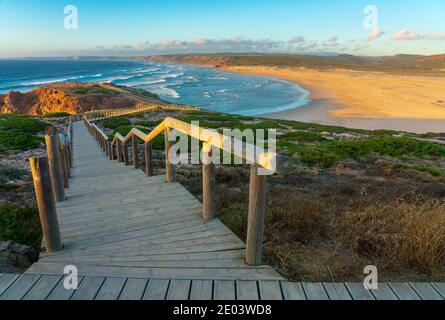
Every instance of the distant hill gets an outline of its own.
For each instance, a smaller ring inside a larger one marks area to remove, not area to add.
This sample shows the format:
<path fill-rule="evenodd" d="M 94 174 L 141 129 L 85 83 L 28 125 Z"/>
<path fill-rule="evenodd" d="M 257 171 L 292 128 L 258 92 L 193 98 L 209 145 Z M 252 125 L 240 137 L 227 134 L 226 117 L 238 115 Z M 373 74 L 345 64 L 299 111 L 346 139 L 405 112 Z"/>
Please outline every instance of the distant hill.
<path fill-rule="evenodd" d="M 49 113 L 66 112 L 72 114 L 81 113 L 86 111 L 106 109 L 112 109 L 128 107 L 133 107 L 139 104 L 150 103 L 158 103 L 162 102 L 157 95 L 141 90 L 118 86 L 110 84 L 74 83 L 61 83 L 37 88 L 29 92 L 24 93 L 12 91 L 6 94 L 0 95 L 0 114 L 16 114 L 41 115 Z"/>
<path fill-rule="evenodd" d="M 316 68 L 320 69 L 327 68 L 340 68 L 356 70 L 362 70 L 377 71 L 393 73 L 410 73 L 445 74 L 445 55 L 422 56 L 420 55 L 402 55 L 375 57 L 365 57 L 343 54 L 332 56 L 298 55 L 283 54 L 189 54 L 185 55 L 165 55 L 144 57 L 140 57 L 139 60 L 144 60 L 164 62 L 189 63 L 217 67 L 242 66 L 259 66 L 297 67 Z"/>

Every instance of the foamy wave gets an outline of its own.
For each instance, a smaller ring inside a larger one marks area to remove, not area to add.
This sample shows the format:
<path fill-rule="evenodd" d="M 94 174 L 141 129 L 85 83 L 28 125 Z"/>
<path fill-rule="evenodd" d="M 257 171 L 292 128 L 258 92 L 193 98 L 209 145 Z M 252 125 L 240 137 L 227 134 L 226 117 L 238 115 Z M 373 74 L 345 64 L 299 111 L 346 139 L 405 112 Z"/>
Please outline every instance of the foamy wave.
<path fill-rule="evenodd" d="M 182 98 L 181 97 L 178 92 L 170 88 L 161 86 L 157 86 L 155 87 L 151 87 L 149 91 L 153 93 L 157 94 L 161 96 L 166 96 L 176 99 Z"/>
<path fill-rule="evenodd" d="M 181 71 L 177 73 L 168 73 L 165 75 L 160 77 L 164 79 L 169 78 L 174 78 L 172 79 L 180 77 L 184 75 L 184 72 Z"/>
<path fill-rule="evenodd" d="M 158 80 L 147 81 L 143 81 L 131 82 L 125 83 L 125 85 L 130 86 L 139 86 L 150 85 L 155 84 L 164 83 L 167 81 L 164 79 L 160 79 Z"/>
<path fill-rule="evenodd" d="M 38 86 L 52 84 L 57 83 L 70 81 L 88 78 L 93 78 L 100 77 L 103 75 L 101 74 L 96 74 L 94 75 L 88 75 L 76 76 L 67 78 L 63 78 L 46 80 L 42 80 L 25 83 L 20 84 L 23 86 Z"/>

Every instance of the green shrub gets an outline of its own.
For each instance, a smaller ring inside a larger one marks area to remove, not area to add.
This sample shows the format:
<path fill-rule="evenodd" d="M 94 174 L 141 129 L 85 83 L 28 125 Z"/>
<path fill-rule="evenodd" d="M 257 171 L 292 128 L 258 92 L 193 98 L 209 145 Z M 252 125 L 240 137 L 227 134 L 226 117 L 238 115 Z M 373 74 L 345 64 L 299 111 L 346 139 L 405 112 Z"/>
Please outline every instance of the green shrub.
<path fill-rule="evenodd" d="M 373 137 L 368 139 L 350 141 L 332 140 L 327 140 L 315 145 L 308 145 L 304 143 L 295 144 L 285 139 L 280 139 L 277 145 L 278 151 L 286 153 L 308 165 L 329 168 L 337 162 L 346 159 L 355 159 L 373 154 L 385 155 L 394 157 L 413 156 L 423 158 L 433 156 L 445 156 L 445 147 L 432 143 L 413 139 L 405 137 Z"/>
<path fill-rule="evenodd" d="M 88 88 L 79 88 L 75 90 L 74 93 L 77 94 L 86 94 L 90 91 L 89 90 Z"/>
<path fill-rule="evenodd" d="M 408 155 L 419 157 L 436 156 L 445 156 L 445 147 L 432 143 L 413 139 L 405 137 L 376 137 L 367 139 L 354 141 L 340 141 L 336 140 L 330 141 L 327 145 L 329 149 L 351 158 L 356 158 L 374 153 L 377 154 L 398 157 Z"/>
<path fill-rule="evenodd" d="M 391 170 L 395 171 L 404 170 L 413 170 L 430 174 L 432 176 L 437 177 L 445 175 L 445 172 L 439 168 L 431 166 L 423 165 L 403 164 L 396 164 L 392 166 L 391 165 Z"/>
<path fill-rule="evenodd" d="M 13 180 L 17 180 L 22 178 L 28 174 L 27 170 L 20 169 L 13 167 L 2 167 L 4 166 L 0 167 L 0 183 L 6 183 Z"/>
<path fill-rule="evenodd" d="M 152 141 L 152 149 L 156 150 L 160 150 L 164 151 L 165 149 L 165 145 L 164 136 L 162 135 L 160 135 Z"/>
<path fill-rule="evenodd" d="M 303 142 L 319 142 L 327 140 L 319 134 L 306 131 L 296 131 L 294 132 L 290 132 L 284 135 L 279 137 L 279 139 L 289 140 Z"/>
<path fill-rule="evenodd" d="M 139 121 L 135 122 L 135 125 L 145 127 L 151 128 L 156 126 L 160 124 L 161 122 L 162 121 L 145 120 L 141 120 L 143 121 Z"/>
<path fill-rule="evenodd" d="M 42 237 L 38 211 L 33 207 L 22 207 L 6 203 L 0 205 L 0 240 L 3 241 L 11 240 L 17 243 L 34 246 L 35 247 L 40 247 Z"/>
<path fill-rule="evenodd" d="M 130 125 L 124 125 L 126 126 L 121 126 L 115 129 L 114 132 L 115 133 L 119 133 L 123 136 L 125 137 L 133 128 L 136 128 L 143 132 L 147 134 L 148 132 L 149 134 L 150 130 L 142 127 L 137 127 Z M 114 137 L 114 134 L 113 135 Z"/>
<path fill-rule="evenodd" d="M 17 132 L 22 132 L 26 133 L 35 134 L 45 131 L 45 129 L 50 125 L 35 118 L 30 117 L 21 115 L 0 115 L 0 131 Z"/>
<path fill-rule="evenodd" d="M 110 129 L 115 129 L 122 126 L 126 126 L 131 125 L 131 121 L 126 118 L 111 118 L 103 121 L 103 126 Z"/>
<path fill-rule="evenodd" d="M 32 149 L 38 147 L 40 142 L 43 142 L 43 138 L 36 137 L 29 133 L 19 132 L 11 132 L 0 130 L 0 145 L 4 147 L 5 149 L 10 150 L 27 150 Z"/>
<path fill-rule="evenodd" d="M 47 113 L 42 116 L 46 118 L 50 118 L 65 117 L 70 116 L 70 113 L 64 112 L 55 112 L 51 113 Z"/>

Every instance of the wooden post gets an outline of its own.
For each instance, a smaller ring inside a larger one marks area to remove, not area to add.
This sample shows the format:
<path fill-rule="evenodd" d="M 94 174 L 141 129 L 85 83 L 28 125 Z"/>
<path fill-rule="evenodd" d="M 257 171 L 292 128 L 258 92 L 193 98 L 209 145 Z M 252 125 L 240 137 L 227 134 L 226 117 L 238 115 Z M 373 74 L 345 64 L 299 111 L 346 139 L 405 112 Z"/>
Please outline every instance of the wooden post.
<path fill-rule="evenodd" d="M 60 158 L 62 166 L 63 180 L 64 188 L 69 188 L 69 176 L 68 172 L 66 155 L 65 148 L 63 144 L 61 142 L 59 137 L 58 141 Z"/>
<path fill-rule="evenodd" d="M 203 146 L 203 153 L 207 153 L 209 156 L 207 161 L 203 161 L 203 216 L 204 220 L 208 221 L 214 219 L 216 216 L 216 197 L 215 195 L 216 189 L 215 166 L 211 158 L 211 145 L 205 142 Z M 204 163 L 208 162 L 210 163 Z"/>
<path fill-rule="evenodd" d="M 118 162 L 123 162 L 121 143 L 120 140 L 117 139 L 116 142 L 117 158 Z"/>
<path fill-rule="evenodd" d="M 114 160 L 114 149 L 112 145 L 111 141 L 107 141 L 108 147 L 108 149 L 109 153 L 108 151 L 109 160 Z"/>
<path fill-rule="evenodd" d="M 72 168 L 73 166 L 72 159 L 73 161 L 72 156 L 72 151 L 71 144 L 68 140 L 68 143 L 66 145 L 67 155 L 69 164 L 69 168 Z"/>
<path fill-rule="evenodd" d="M 126 142 L 122 144 L 123 152 L 123 157 L 124 163 L 127 167 L 129 164 L 129 159 L 128 146 L 128 142 L 127 144 Z"/>
<path fill-rule="evenodd" d="M 248 223 L 247 230 L 246 253 L 246 263 L 253 266 L 257 266 L 262 264 L 262 258 L 264 222 L 266 199 L 266 188 L 267 176 L 258 175 L 258 165 L 252 165 L 251 168 L 250 179 Z"/>
<path fill-rule="evenodd" d="M 133 134 L 132 139 L 132 148 L 133 164 L 135 169 L 139 169 L 139 162 L 138 145 L 137 136 Z"/>
<path fill-rule="evenodd" d="M 59 150 L 59 142 L 57 130 L 54 126 L 47 129 L 47 133 L 45 137 L 45 140 L 47 148 L 47 153 L 48 157 L 51 180 L 54 196 L 56 202 L 60 202 L 65 200 L 64 181 L 63 177 L 62 164 L 60 155 Z"/>
<path fill-rule="evenodd" d="M 60 251 L 62 247 L 59 227 L 55 201 L 52 188 L 50 173 L 47 157 L 42 157 L 40 158 L 30 158 L 29 160 L 32 173 L 36 197 L 39 213 L 41 225 L 46 251 L 50 253 Z"/>
<path fill-rule="evenodd" d="M 144 146 L 145 156 L 145 167 L 146 175 L 149 176 L 153 176 L 154 174 L 152 159 L 152 143 L 150 142 L 145 142 Z"/>
<path fill-rule="evenodd" d="M 69 156 L 68 146 L 66 144 L 64 147 L 64 154 L 66 165 L 66 169 L 67 177 L 70 178 L 71 176 L 71 170 Z"/>
<path fill-rule="evenodd" d="M 169 153 L 171 148 L 171 144 L 167 137 L 169 137 L 171 132 L 170 128 L 166 128 L 164 131 L 165 151 L 166 172 L 166 183 L 170 183 L 175 181 L 175 174 L 174 167 L 170 161 L 170 157 Z"/>

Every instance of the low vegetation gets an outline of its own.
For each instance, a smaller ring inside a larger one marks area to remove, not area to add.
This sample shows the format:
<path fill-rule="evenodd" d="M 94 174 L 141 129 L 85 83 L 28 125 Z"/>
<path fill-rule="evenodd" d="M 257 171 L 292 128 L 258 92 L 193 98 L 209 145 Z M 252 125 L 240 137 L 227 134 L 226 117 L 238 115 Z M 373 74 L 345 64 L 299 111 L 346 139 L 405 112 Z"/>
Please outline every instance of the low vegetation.
<path fill-rule="evenodd" d="M 422 140 L 424 136 L 409 133 L 383 130 L 373 131 L 288 121 L 282 121 L 213 113 L 202 111 L 177 112 L 174 117 L 186 122 L 200 120 L 200 126 L 216 129 L 221 132 L 223 128 L 236 129 L 277 129 L 277 148 L 285 167 L 279 166 L 278 173 L 268 179 L 264 250 L 265 262 L 273 266 L 288 279 L 300 281 L 363 281 L 363 267 L 370 264 L 378 266 L 380 280 L 403 281 L 445 281 L 445 255 L 444 251 L 445 217 L 445 146 Z M 236 234 L 245 241 L 247 227 L 249 167 L 243 165 L 239 166 L 217 166 L 217 216 Z M 120 121 L 127 123 L 110 131 L 110 135 L 119 132 L 125 136 L 134 126 L 145 132 L 149 132 L 169 114 L 160 111 L 132 118 Z M 177 179 L 198 198 L 202 197 L 201 167 L 197 166 L 177 166 Z M 157 172 L 161 173 L 164 167 L 162 152 L 154 153 L 154 161 Z M 164 150 L 162 134 L 155 142 L 155 149 Z M 442 135 L 428 134 L 428 138 L 437 139 Z"/>
<path fill-rule="evenodd" d="M 118 127 L 127 126 L 131 125 L 131 122 L 127 119 L 123 117 L 118 117 L 120 118 L 111 118 L 103 121 L 102 123 L 105 128 L 112 129 L 117 129 Z"/>
<path fill-rule="evenodd" d="M 44 131 L 49 125 L 39 119 L 27 116 L 17 115 L 0 115 L 0 146 L 7 150 L 26 150 L 34 148 L 40 144 L 43 140 L 41 137 Z"/>
<path fill-rule="evenodd" d="M 39 217 L 37 209 L 35 207 L 14 205 L 15 204 L 2 203 L 4 204 L 0 204 L 0 241 L 12 240 L 17 243 L 33 246 L 39 249 L 42 238 Z"/>
<path fill-rule="evenodd" d="M 57 118 L 66 117 L 70 116 L 70 113 L 64 112 L 53 112 L 51 113 L 47 113 L 42 116 L 45 118 Z"/>

